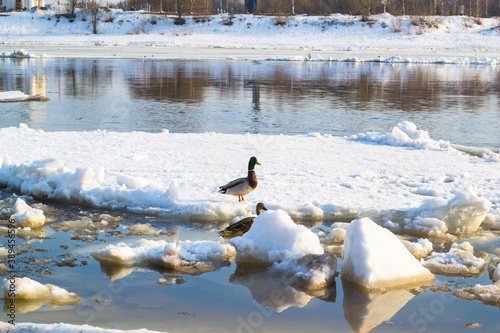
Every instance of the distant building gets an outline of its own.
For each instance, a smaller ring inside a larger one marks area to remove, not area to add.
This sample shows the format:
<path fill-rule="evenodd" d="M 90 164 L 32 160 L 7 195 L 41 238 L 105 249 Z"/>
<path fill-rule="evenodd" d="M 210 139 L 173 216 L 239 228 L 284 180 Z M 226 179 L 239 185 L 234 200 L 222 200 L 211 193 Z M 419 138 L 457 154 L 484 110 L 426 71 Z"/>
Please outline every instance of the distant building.
<path fill-rule="evenodd" d="M 2 5 L 6 7 L 7 10 L 18 10 L 29 9 L 33 7 L 44 7 L 45 5 L 45 0 L 2 0 Z"/>

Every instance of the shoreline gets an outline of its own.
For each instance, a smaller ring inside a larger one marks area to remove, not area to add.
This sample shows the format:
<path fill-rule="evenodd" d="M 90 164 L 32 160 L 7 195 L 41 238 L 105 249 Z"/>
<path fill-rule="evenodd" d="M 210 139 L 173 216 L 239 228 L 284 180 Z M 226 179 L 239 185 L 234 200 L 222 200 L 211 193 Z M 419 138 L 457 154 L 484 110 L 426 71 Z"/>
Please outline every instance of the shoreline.
<path fill-rule="evenodd" d="M 376 48 L 363 48 L 324 49 L 299 47 L 295 48 L 273 47 L 265 48 L 243 47 L 236 48 L 192 46 L 145 46 L 101 45 L 97 46 L 55 45 L 41 45 L 21 43 L 17 44 L 0 44 L 0 58 L 80 58 L 103 59 L 148 59 L 171 60 L 225 60 L 248 61 L 290 61 L 365 62 L 406 63 L 450 64 L 485 65 L 495 65 L 500 63 L 500 50 L 458 50 L 432 49 L 428 50 Z M 17 51 L 23 51 L 19 54 L 13 54 Z"/>

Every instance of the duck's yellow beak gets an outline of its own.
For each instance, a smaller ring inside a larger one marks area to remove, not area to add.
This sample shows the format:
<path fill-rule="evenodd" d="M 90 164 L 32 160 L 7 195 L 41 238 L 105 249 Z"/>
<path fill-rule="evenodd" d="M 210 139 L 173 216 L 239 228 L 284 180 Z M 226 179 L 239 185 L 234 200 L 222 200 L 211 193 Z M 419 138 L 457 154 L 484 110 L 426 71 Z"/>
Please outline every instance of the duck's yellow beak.
<path fill-rule="evenodd" d="M 260 164 L 257 160 L 256 163 L 257 165 L 261 165 L 261 162 Z"/>

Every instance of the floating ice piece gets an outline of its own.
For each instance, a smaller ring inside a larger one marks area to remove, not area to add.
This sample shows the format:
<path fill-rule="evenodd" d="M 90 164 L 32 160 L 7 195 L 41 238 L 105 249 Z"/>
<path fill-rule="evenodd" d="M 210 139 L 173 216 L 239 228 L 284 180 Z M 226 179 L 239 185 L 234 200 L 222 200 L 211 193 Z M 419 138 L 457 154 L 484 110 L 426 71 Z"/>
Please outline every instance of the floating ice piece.
<path fill-rule="evenodd" d="M 26 277 L 22 278 L 9 279 L 5 278 L 3 280 L 3 285 L 4 297 L 9 299 L 13 298 L 18 299 L 49 299 L 51 295 L 50 288 L 38 282 Z M 13 293 L 9 292 L 14 289 Z"/>
<path fill-rule="evenodd" d="M 57 286 L 50 284 L 46 284 L 46 288 L 47 287 L 50 289 L 51 293 L 50 302 L 53 307 L 66 306 L 64 305 L 74 304 L 78 303 L 80 300 L 79 296 L 74 293 L 69 292 L 66 290 Z"/>
<path fill-rule="evenodd" d="M 53 324 L 20 323 L 16 322 L 15 326 L 4 322 L 0 322 L 0 331 L 7 331 L 11 333 L 24 333 L 28 332 L 47 333 L 163 333 L 161 332 L 144 329 L 130 330 L 108 329 L 85 325 L 77 325 L 61 323 Z"/>
<path fill-rule="evenodd" d="M 412 242 L 408 244 L 405 245 L 409 252 L 417 259 L 419 259 L 427 257 L 432 250 L 433 248 L 433 244 L 427 239 L 420 239 L 416 242 Z"/>
<path fill-rule="evenodd" d="M 399 310 L 405 306 L 408 301 L 412 299 L 415 295 L 408 290 L 404 289 L 394 289 L 382 291 L 368 291 L 342 278 L 342 285 L 344 293 L 343 306 L 345 318 L 353 330 L 358 333 L 364 333 L 368 332 L 385 321 L 389 321 Z"/>
<path fill-rule="evenodd" d="M 368 218 L 363 218 L 351 222 L 347 229 L 346 237 L 344 241 L 343 260 L 341 272 L 343 276 L 349 279 L 367 289 L 394 288 L 405 285 L 424 284 L 434 281 L 435 277 L 429 270 L 423 267 L 417 259 L 410 253 L 396 236 L 390 231 L 381 227 Z"/>
<path fill-rule="evenodd" d="M 466 276 L 477 275 L 484 269 L 485 261 L 483 258 L 478 258 L 474 256 L 474 250 L 472 246 L 469 242 L 464 242 L 460 244 L 454 243 L 451 247 L 449 253 L 438 253 L 434 252 L 426 259 L 422 261 L 422 264 L 435 274 L 443 275 L 462 276 Z"/>
<path fill-rule="evenodd" d="M 387 134 L 382 134 L 378 132 L 369 132 L 365 134 L 360 134 L 352 136 L 353 139 L 363 140 L 394 146 L 401 146 L 412 147 L 422 149 L 441 149 L 442 145 L 431 138 L 427 131 L 418 130 L 416 125 L 414 123 L 407 121 L 403 121 L 392 127 Z"/>
<path fill-rule="evenodd" d="M 132 235 L 153 236 L 158 235 L 161 231 L 161 229 L 155 227 L 149 223 L 134 223 L 136 224 L 132 224 L 128 225 L 129 234 Z"/>
<path fill-rule="evenodd" d="M 408 223 L 404 225 L 403 229 L 405 233 L 410 234 L 422 234 L 437 238 L 442 237 L 447 233 L 448 229 L 445 222 L 436 218 L 430 217 L 426 218 L 418 216 L 412 221 L 409 219 L 405 219 Z"/>
<path fill-rule="evenodd" d="M 489 264 L 488 265 L 488 271 L 490 279 L 494 282 L 496 282 L 500 281 L 500 257 L 496 257 L 496 258 L 490 260 Z"/>
<path fill-rule="evenodd" d="M 337 261 L 335 256 L 326 252 L 325 254 L 307 254 L 301 257 L 278 263 L 273 264 L 270 268 L 269 274 L 284 280 L 292 286 L 300 290 L 316 290 L 326 288 L 333 280 L 335 276 Z"/>
<path fill-rule="evenodd" d="M 0 92 L 0 103 L 18 102 L 31 101 L 48 101 L 51 99 L 47 97 L 40 94 L 32 95 L 27 95 L 20 91 L 7 91 L 5 92 Z"/>
<path fill-rule="evenodd" d="M 237 261 L 243 261 L 258 262 L 266 264 L 271 264 L 275 262 L 280 262 L 300 257 L 306 254 L 323 254 L 324 252 L 319 240 L 318 236 L 304 226 L 295 224 L 288 214 L 282 210 L 268 210 L 256 217 L 250 230 L 242 236 L 231 239 L 230 242 L 237 250 Z"/>
<path fill-rule="evenodd" d="M 215 269 L 211 264 L 212 262 L 229 260 L 235 256 L 235 250 L 230 244 L 223 244 L 212 241 L 200 241 L 194 242 L 188 241 L 181 244 L 169 243 L 163 240 L 148 240 L 142 239 L 132 244 L 119 243 L 116 245 L 110 245 L 91 254 L 94 258 L 102 263 L 123 266 L 145 266 L 152 265 L 181 271 L 187 274 L 197 274 Z"/>
<path fill-rule="evenodd" d="M 463 299 L 472 300 L 478 300 L 483 303 L 493 305 L 500 306 L 500 283 L 498 282 L 491 285 L 480 285 L 478 284 L 472 287 L 463 288 L 456 290 L 453 294 L 458 297 Z"/>
<path fill-rule="evenodd" d="M 30 207 L 24 200 L 18 198 L 15 203 L 13 208 L 14 212 L 10 218 L 15 220 L 19 226 L 24 228 L 28 227 L 30 228 L 34 228 L 42 226 L 45 222 L 45 218 L 44 214 L 42 210 Z"/>
<path fill-rule="evenodd" d="M 380 224 L 384 224 L 387 220 L 402 225 L 406 231 L 412 234 L 420 232 L 422 236 L 441 236 L 446 229 L 448 233 L 455 234 L 459 234 L 469 232 L 476 232 L 480 227 L 485 217 L 492 205 L 490 201 L 484 198 L 480 198 L 470 189 L 458 192 L 455 197 L 447 201 L 441 200 L 425 200 L 421 206 L 413 209 L 401 210 L 367 211 L 357 214 L 361 217 L 369 217 Z"/>

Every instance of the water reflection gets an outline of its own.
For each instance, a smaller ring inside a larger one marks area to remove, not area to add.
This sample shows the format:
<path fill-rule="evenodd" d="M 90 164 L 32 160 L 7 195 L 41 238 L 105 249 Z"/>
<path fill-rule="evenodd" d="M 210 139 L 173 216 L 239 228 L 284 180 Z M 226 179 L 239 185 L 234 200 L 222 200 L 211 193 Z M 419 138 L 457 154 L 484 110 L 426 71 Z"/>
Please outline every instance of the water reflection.
<path fill-rule="evenodd" d="M 343 304 L 344 314 L 345 318 L 353 330 L 358 333 L 365 333 L 370 331 L 382 323 L 388 321 L 415 296 L 408 289 L 395 289 L 384 291 L 373 291 L 369 292 L 360 288 L 346 279 L 342 278 L 342 286 L 344 294 Z"/>
<path fill-rule="evenodd" d="M 21 118 L 33 127 L 48 130 L 89 130 L 102 129 L 122 131 L 142 130 L 155 132 L 166 128 L 176 132 L 197 132 L 212 131 L 230 133 L 305 133 L 316 131 L 338 135 L 354 134 L 368 130 L 386 131 L 400 120 L 411 120 L 430 132 L 434 138 L 450 140 L 455 143 L 499 147 L 500 137 L 497 130 L 500 119 L 498 108 L 500 97 L 500 69 L 491 66 L 415 65 L 405 64 L 345 63 L 253 62 L 199 61 L 60 59 L 1 59 L 0 89 L 47 94 L 51 101 L 46 108 L 40 108 L 31 103 L 20 109 L 6 104 L 7 110 L 0 115 L 0 122 L 6 126 L 17 125 Z"/>

